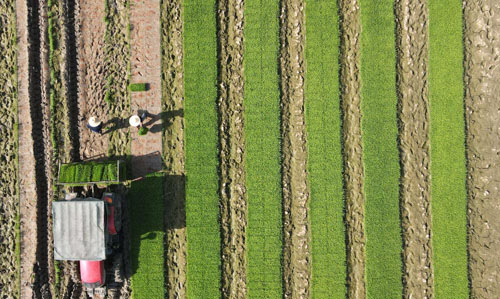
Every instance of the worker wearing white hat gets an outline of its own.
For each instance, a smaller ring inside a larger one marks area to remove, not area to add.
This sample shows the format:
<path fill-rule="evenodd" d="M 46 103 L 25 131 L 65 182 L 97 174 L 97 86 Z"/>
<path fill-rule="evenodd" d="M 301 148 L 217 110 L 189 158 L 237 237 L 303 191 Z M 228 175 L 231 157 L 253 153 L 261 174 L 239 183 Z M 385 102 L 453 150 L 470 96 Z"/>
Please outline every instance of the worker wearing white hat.
<path fill-rule="evenodd" d="M 102 131 L 102 122 L 97 118 L 93 116 L 89 118 L 87 126 L 90 130 L 97 133 L 102 134 L 101 129 Z"/>
<path fill-rule="evenodd" d="M 134 127 L 139 128 L 141 125 L 142 127 L 142 122 L 141 118 L 137 115 L 132 115 L 129 119 L 129 124 Z"/>

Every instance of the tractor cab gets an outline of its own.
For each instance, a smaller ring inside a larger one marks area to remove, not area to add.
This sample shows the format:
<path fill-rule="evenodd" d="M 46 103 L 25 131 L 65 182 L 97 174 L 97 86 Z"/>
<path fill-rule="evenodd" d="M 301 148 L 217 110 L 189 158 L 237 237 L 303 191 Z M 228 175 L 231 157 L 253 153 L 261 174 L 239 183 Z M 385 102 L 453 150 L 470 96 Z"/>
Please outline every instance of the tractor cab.
<path fill-rule="evenodd" d="M 52 205 L 54 245 L 54 258 L 58 260 L 79 261 L 81 278 L 89 296 L 96 294 L 103 296 L 106 294 L 104 261 L 119 247 L 119 233 L 121 229 L 121 196 L 116 193 L 105 192 L 101 199 L 93 198 L 77 198 L 70 200 L 54 201 Z"/>

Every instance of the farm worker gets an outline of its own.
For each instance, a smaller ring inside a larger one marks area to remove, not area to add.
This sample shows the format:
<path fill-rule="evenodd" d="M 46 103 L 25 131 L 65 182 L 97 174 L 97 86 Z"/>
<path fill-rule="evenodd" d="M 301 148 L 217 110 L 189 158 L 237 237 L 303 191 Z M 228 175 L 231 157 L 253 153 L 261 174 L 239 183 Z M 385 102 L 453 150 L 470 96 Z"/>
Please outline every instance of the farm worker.
<path fill-rule="evenodd" d="M 137 115 L 132 115 L 129 119 L 129 123 L 130 125 L 139 129 L 139 127 L 142 127 L 142 122 L 141 118 Z"/>
<path fill-rule="evenodd" d="M 102 131 L 102 122 L 94 116 L 89 118 L 87 126 L 90 130 L 97 133 L 102 134 L 101 129 Z"/>

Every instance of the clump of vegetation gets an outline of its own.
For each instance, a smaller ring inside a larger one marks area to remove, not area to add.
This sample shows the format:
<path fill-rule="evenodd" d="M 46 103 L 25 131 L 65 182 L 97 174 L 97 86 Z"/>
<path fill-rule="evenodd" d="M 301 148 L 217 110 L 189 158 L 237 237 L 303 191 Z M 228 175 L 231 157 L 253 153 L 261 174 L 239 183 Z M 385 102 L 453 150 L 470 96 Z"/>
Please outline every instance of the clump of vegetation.
<path fill-rule="evenodd" d="M 111 161 L 107 162 L 74 163 L 61 165 L 59 176 L 59 183 L 74 184 L 105 181 L 113 182 L 117 182 L 125 179 L 125 168 L 124 163 L 120 163 L 120 169 L 118 174 L 118 165 L 116 161 Z"/>
<path fill-rule="evenodd" d="M 130 91 L 135 92 L 139 92 L 146 91 L 147 89 L 147 83 L 131 83 L 129 86 Z"/>
<path fill-rule="evenodd" d="M 138 131 L 138 135 L 143 136 L 147 134 L 149 130 L 149 129 L 145 127 L 141 127 Z"/>

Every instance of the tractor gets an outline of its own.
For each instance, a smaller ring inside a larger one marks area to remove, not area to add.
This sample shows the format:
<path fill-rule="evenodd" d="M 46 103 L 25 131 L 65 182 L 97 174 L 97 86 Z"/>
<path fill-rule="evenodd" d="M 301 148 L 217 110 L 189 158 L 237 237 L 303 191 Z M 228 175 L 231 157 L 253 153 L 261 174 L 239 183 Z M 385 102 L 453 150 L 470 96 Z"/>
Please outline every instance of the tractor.
<path fill-rule="evenodd" d="M 110 186 L 122 183 L 125 178 L 125 171 L 124 164 L 120 161 L 115 162 L 96 162 L 63 164 L 59 166 L 57 184 L 70 188 L 62 200 L 54 201 L 52 205 L 54 245 L 54 260 L 79 261 L 81 279 L 82 283 L 90 297 L 97 296 L 104 298 L 107 294 L 105 261 L 111 259 L 113 255 L 121 255 L 120 237 L 122 224 L 122 195 L 117 192 L 112 192 Z M 91 196 L 81 196 L 72 189 L 89 185 L 107 189 L 99 198 Z"/>

